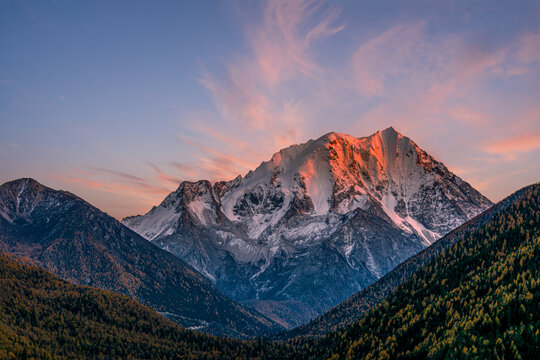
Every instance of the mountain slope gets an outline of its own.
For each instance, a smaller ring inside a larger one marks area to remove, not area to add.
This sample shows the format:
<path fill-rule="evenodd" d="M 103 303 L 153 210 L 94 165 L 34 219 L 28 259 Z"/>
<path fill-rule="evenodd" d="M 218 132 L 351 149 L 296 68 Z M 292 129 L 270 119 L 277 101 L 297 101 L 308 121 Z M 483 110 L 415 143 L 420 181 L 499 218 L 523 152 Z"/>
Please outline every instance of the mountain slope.
<path fill-rule="evenodd" d="M 0 286 L 4 293 L 0 300 L 0 357 L 70 358 L 133 358 L 264 359 L 300 359 L 413 358 L 432 359 L 455 358 L 511 358 L 534 359 L 540 351 L 540 281 L 540 185 L 534 185 L 521 192 L 484 223 L 482 227 L 463 234 L 463 238 L 428 264 L 417 271 L 379 306 L 353 325 L 318 339 L 306 338 L 294 339 L 286 343 L 248 342 L 216 338 L 184 330 L 145 307 L 121 295 L 67 283 L 38 268 L 17 263 L 0 256 Z"/>
<path fill-rule="evenodd" d="M 429 263 L 416 271 L 412 276 L 387 296 L 381 304 L 351 326 L 323 337 L 313 347 L 312 358 L 359 359 L 383 358 L 394 359 L 414 358 L 423 359 L 471 358 L 490 359 L 535 359 L 540 352 L 540 215 L 540 184 L 529 187 L 517 194 L 510 205 L 496 212 L 483 226 L 464 233 L 461 239 Z"/>
<path fill-rule="evenodd" d="M 346 134 L 330 133 L 301 145 L 294 145 L 275 153 L 271 159 L 246 175 L 227 182 L 212 184 L 208 181 L 184 182 L 159 205 L 144 215 L 123 219 L 124 224 L 154 243 L 180 257 L 214 282 L 216 286 L 237 300 L 248 301 L 263 311 L 271 301 L 291 302 L 310 307 L 313 313 L 321 313 L 374 281 L 446 233 L 489 207 L 490 201 L 418 147 L 415 143 L 391 128 L 364 138 L 355 138 Z"/>
<path fill-rule="evenodd" d="M 265 354 L 265 359 L 294 359 L 294 352 L 284 346 L 219 338 L 186 330 L 126 296 L 85 286 L 80 286 L 68 283 L 35 266 L 24 265 L 9 258 L 0 253 L 0 287 L 2 291 L 0 298 L 0 359 L 128 359 L 180 359 L 245 359 L 254 358 L 261 353 Z"/>
<path fill-rule="evenodd" d="M 210 333 L 244 337 L 267 332 L 275 328 L 275 324 L 263 316 L 231 301 L 191 267 L 176 257 L 152 244 L 104 213 L 77 197 L 67 192 L 50 189 L 31 179 L 21 179 L 3 184 L 0 188 L 0 250 L 30 258 L 38 265 L 69 281 L 110 290 L 125 294 L 163 313 L 184 326 L 197 328 Z"/>
<path fill-rule="evenodd" d="M 318 336 L 323 335 L 334 329 L 342 328 L 353 323 L 362 317 L 371 309 L 379 304 L 382 300 L 416 271 L 462 239 L 465 234 L 480 228 L 484 226 L 497 215 L 506 210 L 527 191 L 531 188 L 526 187 L 509 196 L 492 207 L 446 235 L 430 246 L 401 264 L 377 281 L 344 301 L 327 312 L 309 322 L 309 323 L 277 336 L 279 338 L 302 336 Z"/>

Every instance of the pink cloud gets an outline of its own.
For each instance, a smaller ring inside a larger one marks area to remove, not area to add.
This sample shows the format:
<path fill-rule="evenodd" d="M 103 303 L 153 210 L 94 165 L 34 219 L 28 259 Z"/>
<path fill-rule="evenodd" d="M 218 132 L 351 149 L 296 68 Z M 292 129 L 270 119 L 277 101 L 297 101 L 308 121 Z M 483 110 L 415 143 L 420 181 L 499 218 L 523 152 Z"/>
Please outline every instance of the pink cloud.
<path fill-rule="evenodd" d="M 250 161 L 245 159 L 245 157 L 237 157 L 230 155 L 225 154 L 221 151 L 213 148 L 209 146 L 206 146 L 197 141 L 191 139 L 184 136 L 180 135 L 179 140 L 184 143 L 188 144 L 200 150 L 204 153 L 212 155 L 220 158 L 228 163 L 237 163 L 247 167 L 251 167 L 255 164 Z"/>
<path fill-rule="evenodd" d="M 540 132 L 530 134 L 525 134 L 511 137 L 501 140 L 488 143 L 484 145 L 483 149 L 487 152 L 492 154 L 512 156 L 518 153 L 524 153 L 533 151 L 540 148 Z"/>
<path fill-rule="evenodd" d="M 463 106 L 457 106 L 454 108 L 449 110 L 449 115 L 454 119 L 466 124 L 475 126 L 486 125 L 490 123 L 490 119 L 489 116 L 483 113 L 472 110 L 467 108 Z"/>
<path fill-rule="evenodd" d="M 86 171 L 81 169 L 77 169 L 78 172 L 82 172 L 88 175 L 93 175 L 93 173 L 111 175 L 115 177 L 121 178 L 132 182 L 145 183 L 148 181 L 147 180 L 137 176 L 127 173 L 119 171 L 102 168 L 96 167 L 89 167 L 87 168 L 91 171 Z"/>
<path fill-rule="evenodd" d="M 529 33 L 524 35 L 521 39 L 519 43 L 519 47 L 517 53 L 517 58 L 519 62 L 524 64 L 528 64 L 536 62 L 540 62 L 540 33 Z"/>
<path fill-rule="evenodd" d="M 430 42 L 427 48 L 429 52 L 439 54 L 433 63 L 426 65 L 431 71 L 422 70 L 429 86 L 420 96 L 422 104 L 437 106 L 446 102 L 450 99 L 458 99 L 463 103 L 463 98 L 484 80 L 501 72 L 500 67 L 506 62 L 508 54 L 508 47 L 502 47 L 490 52 L 485 51 L 460 39 L 454 38 L 449 38 L 438 42 Z M 455 112 L 452 108 L 448 113 Z"/>
<path fill-rule="evenodd" d="M 154 172 L 156 174 L 156 178 L 159 182 L 163 184 L 168 185 L 178 186 L 183 180 L 177 177 L 167 174 L 163 171 L 156 165 L 152 163 L 147 163 Z"/>
<path fill-rule="evenodd" d="M 422 22 L 413 24 L 401 24 L 395 25 L 361 44 L 352 57 L 351 66 L 356 89 L 360 96 L 368 99 L 379 97 L 377 104 L 366 111 L 357 122 L 357 129 L 365 128 L 367 124 L 377 124 L 377 128 L 395 124 L 405 131 L 419 132 L 428 137 L 431 132 L 441 131 L 445 128 L 460 127 L 468 129 L 494 123 L 493 115 L 494 107 L 479 102 L 480 94 L 478 90 L 488 81 L 496 77 L 506 77 L 505 73 L 512 54 L 512 44 L 499 47 L 488 51 L 467 42 L 464 38 L 453 35 L 433 36 L 427 33 L 427 23 Z"/>
<path fill-rule="evenodd" d="M 485 48 L 485 43 L 476 44 L 470 34 L 433 32 L 429 21 L 396 24 L 363 41 L 344 51 L 341 59 L 333 64 L 346 64 L 339 66 L 323 66 L 317 57 L 317 40 L 334 35 L 341 30 L 336 9 L 324 9 L 320 3 L 270 1 L 264 8 L 261 21 L 246 25 L 248 53 L 231 58 L 225 65 L 226 75 L 222 78 L 206 71 L 201 82 L 211 92 L 218 115 L 220 130 L 213 126 L 206 136 L 227 145 L 198 148 L 203 154 L 196 164 L 205 168 L 200 174 L 221 178 L 235 175 L 233 169 L 241 173 L 251 168 L 236 159 L 247 159 L 252 165 L 268 159 L 275 150 L 320 135 L 326 131 L 341 131 L 361 136 L 392 124 L 419 142 L 425 141 L 428 151 L 442 160 L 450 159 L 459 164 L 468 156 L 483 156 L 492 168 L 501 162 L 499 157 L 488 156 L 477 147 L 486 139 L 495 138 L 508 129 L 507 111 L 500 111 L 512 98 L 501 98 L 497 92 L 486 89 L 492 82 L 517 81 L 529 71 L 536 60 L 538 39 L 536 34 L 517 35 L 513 41 Z M 463 148 L 438 147 L 433 139 L 451 134 L 458 136 Z M 531 128 L 530 122 L 517 129 L 513 129 L 521 133 Z M 479 174 L 474 181 L 481 186 L 487 186 Z M 190 171 L 192 163 L 182 163 L 185 172 Z M 485 145 L 491 150 L 500 148 L 501 144 Z M 223 135 L 230 126 L 235 126 L 235 132 Z M 234 145 L 235 138 L 243 144 Z M 256 155 L 248 149 L 257 148 Z M 217 150 L 225 147 L 226 154 Z M 464 145 L 471 140 L 474 145 Z"/>
<path fill-rule="evenodd" d="M 246 36 L 250 50 L 248 54 L 237 57 L 226 64 L 226 76 L 219 78 L 205 69 L 200 81 L 210 92 L 222 120 L 237 127 L 241 125 L 242 133 L 251 138 L 255 137 L 262 139 L 257 146 L 274 151 L 283 143 L 283 136 L 287 137 L 289 143 L 298 141 L 305 119 L 302 106 L 305 104 L 298 98 L 301 93 L 308 97 L 314 87 L 312 83 L 322 75 L 323 70 L 318 64 L 310 50 L 313 44 L 318 40 L 335 34 L 343 29 L 343 25 L 334 26 L 340 11 L 335 8 L 323 6 L 321 2 L 297 0 L 293 1 L 272 0 L 264 3 L 262 21 L 246 24 Z"/>
<path fill-rule="evenodd" d="M 83 174 L 79 174 L 75 171 L 73 172 L 61 173 L 59 172 L 48 175 L 58 181 L 75 193 L 90 201 L 94 205 L 103 210 L 107 210 L 110 214 L 118 219 L 137 213 L 143 213 L 149 210 L 153 206 L 161 201 L 171 191 L 160 186 L 156 186 L 149 184 L 135 184 L 111 181 L 110 179 L 92 179 Z M 100 192 L 106 193 L 103 196 Z"/>
<path fill-rule="evenodd" d="M 178 162 L 172 162 L 170 165 L 178 171 L 182 176 L 186 180 L 196 180 L 203 179 L 204 175 L 201 168 L 197 165 L 192 163 Z"/>
<path fill-rule="evenodd" d="M 90 170 L 78 169 L 72 169 L 67 172 L 57 172 L 50 175 L 58 179 L 62 179 L 68 182 L 82 184 L 89 188 L 96 189 L 120 195 L 134 195 L 141 196 L 160 194 L 165 194 L 170 190 L 162 186 L 153 184 L 152 181 L 127 174 L 110 170 L 90 168 Z"/>
<path fill-rule="evenodd" d="M 424 105 L 437 105 L 451 98 L 462 97 L 472 88 L 487 77 L 502 73 L 507 66 L 513 45 L 507 45 L 488 51 L 466 41 L 456 35 L 436 36 L 428 36 L 426 21 L 410 24 L 397 24 L 361 44 L 354 53 L 351 60 L 351 69 L 356 88 L 359 94 L 369 99 L 378 96 L 394 100 L 396 97 L 414 99 Z M 511 70 L 515 76 L 523 71 L 515 67 Z"/>
<path fill-rule="evenodd" d="M 321 12 L 322 2 L 299 0 L 290 1 L 284 0 L 273 0 L 267 2 L 263 16 L 263 26 L 250 26 L 248 36 L 257 66 L 262 73 L 262 78 L 268 86 L 272 86 L 279 82 L 289 78 L 298 72 L 311 77 L 314 72 L 320 71 L 319 67 L 309 55 L 308 51 L 312 42 L 318 39 L 330 36 L 342 30 L 344 26 L 331 27 L 337 19 L 339 12 L 335 7 L 322 11 L 322 15 L 318 19 L 316 15 Z M 311 25 L 313 19 L 317 20 L 315 24 Z"/>
<path fill-rule="evenodd" d="M 212 181 L 221 180 L 230 180 L 237 176 L 240 172 L 244 173 L 258 166 L 258 162 L 250 160 L 251 156 L 235 156 L 227 154 L 210 146 L 204 145 L 187 137 L 180 135 L 179 140 L 184 143 L 189 145 L 199 150 L 201 154 L 194 163 L 180 163 L 176 162 L 172 164 L 181 172 L 204 179 Z"/>

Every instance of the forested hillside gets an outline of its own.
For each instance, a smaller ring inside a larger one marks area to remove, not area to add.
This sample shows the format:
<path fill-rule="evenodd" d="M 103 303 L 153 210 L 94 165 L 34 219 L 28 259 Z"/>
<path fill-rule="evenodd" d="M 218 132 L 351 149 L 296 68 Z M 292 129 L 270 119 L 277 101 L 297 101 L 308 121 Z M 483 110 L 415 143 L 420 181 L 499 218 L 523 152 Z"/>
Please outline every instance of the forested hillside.
<path fill-rule="evenodd" d="M 186 330 L 126 296 L 89 287 L 70 284 L 35 266 L 24 265 L 0 254 L 0 359 L 126 359 L 248 359 L 252 358 L 267 359 L 281 359 L 294 358 L 294 353 L 284 345 L 262 344 L 258 342 L 244 342 L 201 334 Z M 269 355 L 257 357 L 261 352 Z"/>
<path fill-rule="evenodd" d="M 354 359 L 436 359 L 453 358 L 502 359 L 536 359 L 540 350 L 540 184 L 529 187 L 507 210 L 497 215 L 483 227 L 466 235 L 464 239 L 419 270 L 376 308 L 354 325 L 325 337 L 317 343 L 312 354 L 313 358 Z"/>
<path fill-rule="evenodd" d="M 3 292 L 0 298 L 0 358 L 92 358 L 105 359 L 109 358 L 266 359 L 536 359 L 540 349 L 540 185 L 534 185 L 519 194 L 506 209 L 493 216 L 484 226 L 464 234 L 462 239 L 417 271 L 375 308 L 354 324 L 317 339 L 300 337 L 284 342 L 242 341 L 213 337 L 186 330 L 127 297 L 106 291 L 67 283 L 36 267 L 20 264 L 0 255 L 0 287 Z"/>
<path fill-rule="evenodd" d="M 374 283 L 358 292 L 327 312 L 309 322 L 309 323 L 286 332 L 275 335 L 273 339 L 286 339 L 301 336 L 320 336 L 345 327 L 354 323 L 379 304 L 395 289 L 412 275 L 418 269 L 427 264 L 444 251 L 463 239 L 466 234 L 483 227 L 496 216 L 507 209 L 527 191 L 534 185 L 520 189 L 479 215 L 449 233 L 430 246 L 399 265 L 390 272 Z"/>
<path fill-rule="evenodd" d="M 281 328 L 271 320 L 251 309 L 233 301 L 216 288 L 210 281 L 174 255 L 155 246 L 114 219 L 80 198 L 68 192 L 51 189 L 29 178 L 9 182 L 0 186 L 0 251 L 31 259 L 35 264 L 72 283 L 91 286 L 124 294 L 164 314 L 185 327 L 194 327 L 209 334 L 243 338 L 256 336 Z"/>

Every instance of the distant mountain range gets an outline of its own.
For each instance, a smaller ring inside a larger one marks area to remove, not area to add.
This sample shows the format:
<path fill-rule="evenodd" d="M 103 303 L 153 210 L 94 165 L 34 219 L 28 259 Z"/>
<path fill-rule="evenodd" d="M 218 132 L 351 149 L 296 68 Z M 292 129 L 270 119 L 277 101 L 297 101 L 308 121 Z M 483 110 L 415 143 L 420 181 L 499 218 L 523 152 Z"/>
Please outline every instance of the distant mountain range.
<path fill-rule="evenodd" d="M 31 179 L 21 179 L 3 184 L 0 188 L 0 250 L 31 259 L 34 263 L 71 282 L 110 290 L 127 295 L 151 307 L 184 326 L 216 334 L 238 337 L 254 336 L 278 330 L 280 326 L 264 316 L 249 308 L 234 302 L 220 291 L 207 279 L 179 258 L 149 242 L 114 219 L 71 193 L 48 188 Z"/>
<path fill-rule="evenodd" d="M 403 135 L 391 127 L 367 137 L 358 138 L 338 133 L 330 133 L 301 145 L 294 145 L 275 153 L 273 157 L 245 176 L 229 181 L 212 184 L 208 181 L 184 182 L 159 205 L 144 215 L 125 218 L 122 222 L 140 235 L 188 263 L 232 298 L 249 304 L 286 327 L 291 327 L 304 323 L 379 279 L 410 256 L 414 255 L 447 233 L 490 207 L 490 201 Z"/>

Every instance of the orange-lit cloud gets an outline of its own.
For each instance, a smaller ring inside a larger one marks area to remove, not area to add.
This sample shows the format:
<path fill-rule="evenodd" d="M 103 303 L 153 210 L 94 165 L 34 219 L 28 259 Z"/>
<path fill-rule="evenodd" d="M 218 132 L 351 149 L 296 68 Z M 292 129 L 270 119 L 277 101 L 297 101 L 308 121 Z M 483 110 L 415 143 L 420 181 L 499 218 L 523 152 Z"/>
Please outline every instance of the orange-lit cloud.
<path fill-rule="evenodd" d="M 175 162 L 171 165 L 184 174 L 194 176 L 196 173 L 200 179 L 205 179 L 213 181 L 220 180 L 230 180 L 238 175 L 242 175 L 249 170 L 257 166 L 259 164 L 250 160 L 250 156 L 233 156 L 213 148 L 213 147 L 204 145 L 185 136 L 179 135 L 179 140 L 183 143 L 187 144 L 199 150 L 201 154 L 194 163 L 183 163 Z"/>
<path fill-rule="evenodd" d="M 481 161 L 494 168 L 501 159 L 493 156 L 503 143 L 486 145 L 492 152 L 484 152 L 482 146 L 488 138 L 497 138 L 508 122 L 487 87 L 492 80 L 505 81 L 510 77 L 524 77 L 537 60 L 538 33 L 516 34 L 514 40 L 490 44 L 456 33 L 433 33 L 429 19 L 397 23 L 370 36 L 362 38 L 350 47 L 351 52 L 343 52 L 339 66 L 323 64 L 317 54 L 318 39 L 330 36 L 339 36 L 343 21 L 335 8 L 325 8 L 319 3 L 269 1 L 265 7 L 261 22 L 246 25 L 246 37 L 249 49 L 246 54 L 229 57 L 225 65 L 226 76 L 219 76 L 205 70 L 201 82 L 211 93 L 217 111 L 221 128 L 212 125 L 206 135 L 223 144 L 209 149 L 193 144 L 202 154 L 196 163 L 203 171 L 192 169 L 192 163 L 180 163 L 184 171 L 217 178 L 230 178 L 234 173 L 253 168 L 237 160 L 243 159 L 255 164 L 268 159 L 273 152 L 294 143 L 302 142 L 328 131 L 341 131 L 360 136 L 391 125 L 422 143 L 422 139 L 428 139 L 427 150 L 442 161 L 447 160 L 446 154 L 430 140 L 453 133 L 458 136 L 460 156 L 452 155 L 449 160 L 460 164 L 470 155 L 486 157 Z M 480 174 L 468 173 L 479 186 L 494 186 Z M 532 127 L 523 121 L 521 132 Z M 235 130 L 224 135 L 231 125 Z M 532 111 L 525 106 L 520 110 Z M 470 162 L 466 167 L 475 168 Z"/>
<path fill-rule="evenodd" d="M 121 195 L 144 195 L 165 194 L 170 190 L 165 187 L 160 185 L 156 185 L 151 181 L 127 174 L 105 169 L 94 169 L 93 170 L 73 169 L 68 172 L 57 172 L 50 175 L 56 178 L 62 179 L 68 182 L 83 184 L 90 188 L 97 189 Z"/>
<path fill-rule="evenodd" d="M 192 163 L 175 162 L 171 162 L 170 166 L 174 167 L 182 176 L 185 180 L 196 180 L 201 179 L 203 178 L 200 167 Z"/>
<path fill-rule="evenodd" d="M 366 38 L 358 38 L 342 56 L 340 66 L 323 64 L 316 49 L 325 37 L 339 36 L 344 28 L 339 9 L 311 1 L 286 1 L 272 0 L 264 3 L 261 21 L 247 22 L 244 27 L 247 49 L 245 53 L 226 56 L 221 73 L 203 68 L 199 81 L 209 92 L 215 108 L 197 113 L 191 117 L 191 124 L 181 123 L 185 132 L 177 138 L 189 152 L 190 158 L 147 163 L 151 171 L 146 177 L 100 168 L 88 168 L 86 173 L 71 174 L 67 180 L 123 196 L 146 197 L 158 203 L 165 194 L 184 180 L 229 180 L 254 168 L 281 148 L 321 135 L 327 131 L 344 131 L 359 136 L 392 125 L 418 141 L 443 136 L 452 131 L 474 143 L 463 157 L 450 158 L 449 163 L 460 164 L 454 169 L 481 189 L 492 187 L 497 179 L 483 175 L 484 171 L 511 157 L 538 149 L 539 134 L 522 135 L 506 139 L 500 139 L 501 129 L 507 122 L 492 103 L 482 97 L 483 86 L 492 79 L 526 76 L 532 64 L 538 62 L 539 34 L 529 33 L 517 36 L 515 41 L 488 47 L 455 34 L 432 35 L 429 20 L 394 24 Z M 537 122 L 535 109 L 524 108 L 521 123 L 514 123 L 514 133 L 523 134 Z M 426 150 L 445 162 L 449 157 L 434 146 Z M 481 159 L 464 164 L 462 159 L 473 154 Z M 497 138 L 501 140 L 487 143 L 486 138 Z"/>
<path fill-rule="evenodd" d="M 113 170 L 98 168 L 94 168 L 80 169 L 77 168 L 66 171 L 58 171 L 48 174 L 51 178 L 61 182 L 73 190 L 76 194 L 81 195 L 85 198 L 87 194 L 92 193 L 96 197 L 92 203 L 102 209 L 108 209 L 106 210 L 119 219 L 127 215 L 132 215 L 138 213 L 144 213 L 154 205 L 160 203 L 167 194 L 175 188 L 171 185 L 165 186 L 156 181 L 145 179 L 141 177 Z M 99 191 L 110 195 L 104 197 L 99 195 Z"/>
<path fill-rule="evenodd" d="M 529 152 L 540 148 L 540 132 L 532 134 L 525 134 L 516 136 L 493 142 L 487 144 L 482 148 L 487 152 L 493 154 L 508 156 L 513 156 L 517 154 L 522 153 Z"/>
<path fill-rule="evenodd" d="M 333 26 L 340 12 L 335 8 L 327 8 L 321 12 L 322 2 L 316 1 L 295 0 L 291 1 L 283 0 L 272 0 L 267 2 L 264 10 L 262 26 L 248 26 L 249 32 L 248 38 L 252 49 L 257 70 L 261 71 L 263 82 L 272 87 L 277 83 L 288 79 L 297 73 L 301 73 L 307 76 L 313 76 L 321 69 L 309 54 L 309 48 L 315 40 L 333 35 L 343 29 L 343 25 Z M 316 20 L 313 25 L 310 20 Z"/>
<path fill-rule="evenodd" d="M 83 173 L 86 175 L 93 175 L 97 174 L 108 175 L 118 178 L 123 179 L 129 182 L 132 182 L 140 184 L 146 184 L 147 180 L 137 176 L 123 172 L 119 171 L 102 168 L 96 167 L 87 167 L 88 170 L 76 169 L 77 172 Z"/>
<path fill-rule="evenodd" d="M 519 182 L 505 180 L 504 176 L 514 176 L 523 185 L 540 171 L 534 158 L 538 153 L 540 73 L 540 29 L 536 11 L 490 5 L 484 2 L 460 5 L 448 2 L 427 5 L 422 2 L 405 6 L 397 2 L 387 9 L 371 4 L 325 0 L 263 0 L 237 3 L 236 12 L 220 7 L 207 14 L 214 20 L 195 34 L 184 31 L 175 34 L 180 41 L 171 43 L 158 29 L 155 45 L 171 50 L 151 59 L 164 77 L 146 76 L 138 86 L 123 80 L 138 67 L 122 67 L 122 61 L 115 62 L 122 71 L 110 72 L 119 90 L 107 95 L 89 93 L 86 100 L 95 107 L 74 123 L 69 118 L 80 102 L 68 102 L 68 93 L 58 92 L 43 95 L 44 116 L 32 117 L 40 89 L 31 97 L 15 88 L 8 69 L 0 69 L 2 81 L 11 96 L 0 126 L 7 124 L 0 150 L 0 172 L 7 181 L 13 176 L 39 176 L 50 167 L 61 170 L 53 173 L 52 186 L 67 184 L 72 192 L 94 196 L 123 216 L 156 204 L 183 180 L 229 180 L 256 167 L 280 149 L 335 130 L 361 137 L 388 126 L 394 126 L 438 159 L 455 167 L 456 171 L 481 188 L 502 195 Z M 35 137 L 33 132 L 19 131 L 26 122 L 44 136 Z M 528 170 L 527 177 L 513 171 L 518 165 Z M 200 75 L 191 73 L 198 60 L 201 65 Z M 79 144 L 69 154 L 63 149 Z M 64 131 L 73 131 L 73 136 L 62 136 Z M 126 102 L 137 98 L 142 101 L 135 104 Z M 179 30 L 178 23 L 167 24 Z M 83 71 L 76 74 L 92 78 Z"/>
<path fill-rule="evenodd" d="M 152 163 L 148 163 L 148 164 L 154 172 L 157 180 L 161 183 L 167 185 L 178 186 L 183 180 L 177 177 L 168 174 L 163 171 L 156 165 Z"/>
<path fill-rule="evenodd" d="M 454 108 L 449 110 L 448 113 L 452 118 L 466 124 L 471 125 L 476 125 L 480 126 L 489 124 L 490 122 L 489 116 L 483 113 L 479 112 L 466 108 L 462 106 L 457 106 Z"/>
<path fill-rule="evenodd" d="M 508 76 L 522 76 L 526 74 L 527 66 L 536 61 L 535 52 L 530 50 L 536 47 L 539 34 L 528 34 L 520 36 L 516 41 L 490 49 L 485 49 L 456 36 L 428 37 L 425 22 L 407 25 L 399 24 L 392 27 L 360 45 L 353 57 L 351 64 L 354 73 L 355 87 L 359 94 L 367 98 L 379 97 L 383 99 L 359 117 L 357 128 L 361 129 L 367 124 L 396 125 L 405 131 L 412 129 L 417 129 L 427 135 L 426 130 L 460 126 L 468 130 L 490 124 L 494 126 L 494 120 L 499 116 L 494 105 L 479 101 L 482 95 L 480 88 L 493 79 L 503 79 Z"/>

